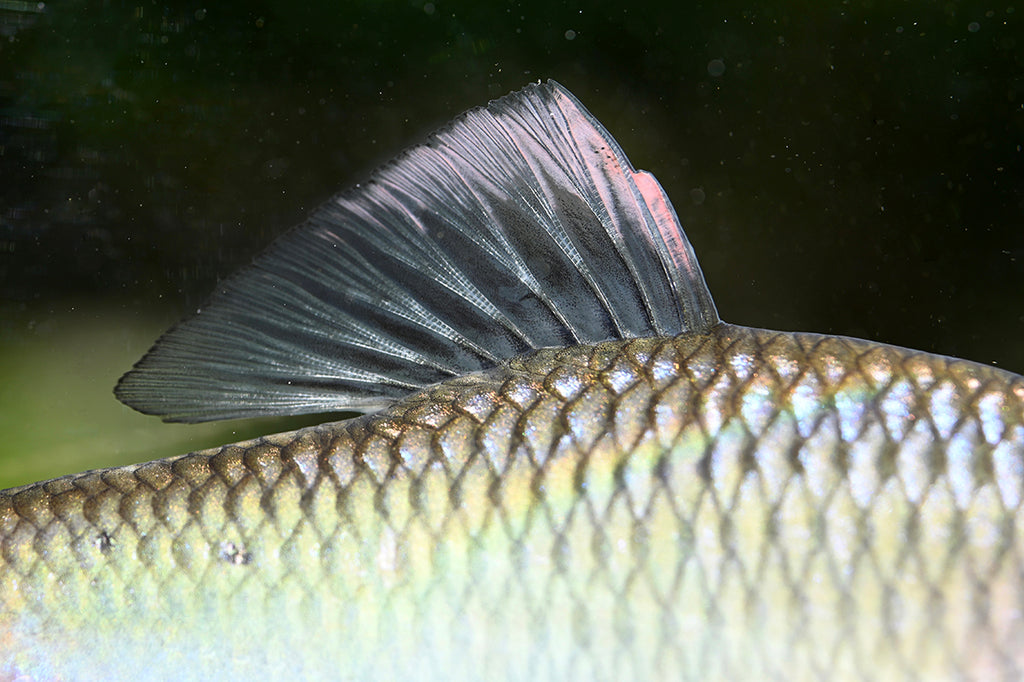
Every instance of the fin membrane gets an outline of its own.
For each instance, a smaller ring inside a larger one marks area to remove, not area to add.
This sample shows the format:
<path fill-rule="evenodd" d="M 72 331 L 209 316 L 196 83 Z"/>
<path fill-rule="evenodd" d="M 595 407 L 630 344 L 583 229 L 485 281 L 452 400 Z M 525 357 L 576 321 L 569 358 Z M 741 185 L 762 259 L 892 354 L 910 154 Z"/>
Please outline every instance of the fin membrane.
<path fill-rule="evenodd" d="M 199 313 L 167 332 L 118 384 L 115 395 L 133 408 L 171 420 L 193 422 L 242 417 L 378 409 L 420 387 L 495 365 L 504 359 L 535 348 L 707 330 L 719 320 L 690 245 L 665 193 L 652 175 L 636 171 L 604 127 L 560 84 L 535 84 L 467 113 L 377 171 L 368 181 L 332 198 L 305 222 L 276 240 L 254 263 L 223 283 Z"/>

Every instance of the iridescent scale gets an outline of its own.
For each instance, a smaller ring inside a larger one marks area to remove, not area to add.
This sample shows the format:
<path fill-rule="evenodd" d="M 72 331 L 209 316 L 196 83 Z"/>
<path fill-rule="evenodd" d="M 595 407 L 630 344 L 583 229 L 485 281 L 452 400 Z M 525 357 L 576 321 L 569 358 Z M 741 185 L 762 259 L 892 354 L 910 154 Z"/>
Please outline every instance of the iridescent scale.
<path fill-rule="evenodd" d="M 972 363 L 843 338 L 770 332 L 723 325 L 708 333 L 535 351 L 491 370 L 437 384 L 376 415 L 148 464 L 66 477 L 0 494 L 0 608 L 30 615 L 13 639 L 43 636 L 49 663 L 30 672 L 86 679 L 144 669 L 157 679 L 197 678 L 230 662 L 232 673 L 363 679 L 678 680 L 1019 679 L 1024 673 L 1024 541 L 1018 521 L 1024 481 L 1024 378 Z"/>

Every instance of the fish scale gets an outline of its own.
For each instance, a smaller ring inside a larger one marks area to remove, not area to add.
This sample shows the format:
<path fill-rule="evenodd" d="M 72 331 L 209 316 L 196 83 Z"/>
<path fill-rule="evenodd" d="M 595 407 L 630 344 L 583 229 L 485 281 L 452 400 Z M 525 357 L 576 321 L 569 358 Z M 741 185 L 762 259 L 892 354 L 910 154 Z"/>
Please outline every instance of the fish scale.
<path fill-rule="evenodd" d="M 708 334 L 620 341 L 530 352 L 496 368 L 437 384 L 375 414 L 162 461 L 60 478 L 0 493 L 0 608 L 24 614 L 21 629 L 6 632 L 7 674 L 22 672 L 38 679 L 102 679 L 142 670 L 149 679 L 198 679 L 229 664 L 233 675 L 252 672 L 352 679 L 729 679 L 1019 679 L 1023 673 L 1024 541 L 1017 523 L 1024 480 L 1024 379 L 997 369 L 856 340 L 720 326 Z M 837 408 L 854 395 L 862 410 Z"/>

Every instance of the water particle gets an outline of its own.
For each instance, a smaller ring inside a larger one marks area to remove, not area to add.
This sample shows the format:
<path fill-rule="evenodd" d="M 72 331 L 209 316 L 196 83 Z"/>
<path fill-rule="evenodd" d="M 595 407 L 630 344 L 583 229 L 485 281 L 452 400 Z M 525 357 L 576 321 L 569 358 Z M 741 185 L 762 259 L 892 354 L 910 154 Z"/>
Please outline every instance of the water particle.
<path fill-rule="evenodd" d="M 719 77 L 723 75 L 726 69 L 724 61 L 720 59 L 713 59 L 707 63 L 707 72 L 713 77 Z"/>
<path fill-rule="evenodd" d="M 974 33 L 978 32 L 980 29 L 980 24 L 977 22 L 970 22 L 967 28 L 969 32 Z"/>
<path fill-rule="evenodd" d="M 577 35 L 575 31 L 571 29 L 570 29 L 565 32 L 565 39 L 571 41 L 575 39 L 576 35 Z"/>

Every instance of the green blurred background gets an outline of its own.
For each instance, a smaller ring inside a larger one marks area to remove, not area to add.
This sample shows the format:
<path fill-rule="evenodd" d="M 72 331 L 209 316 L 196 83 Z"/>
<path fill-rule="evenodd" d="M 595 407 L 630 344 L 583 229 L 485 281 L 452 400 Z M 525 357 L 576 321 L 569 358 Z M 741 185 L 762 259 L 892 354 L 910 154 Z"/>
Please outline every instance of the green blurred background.
<path fill-rule="evenodd" d="M 163 425 L 117 404 L 110 388 L 167 325 L 199 306 L 212 286 L 318 204 L 461 111 L 538 79 L 555 78 L 572 90 L 615 135 L 636 165 L 656 172 L 686 225 L 723 319 L 747 325 L 854 335 L 977 360 L 1024 372 L 1024 4 L 914 1 L 646 3 L 598 2 L 307 2 L 28 2 L 4 0 L 0 4 L 0 487 L 78 470 L 163 456 L 317 421 L 313 419 L 204 426 Z"/>

